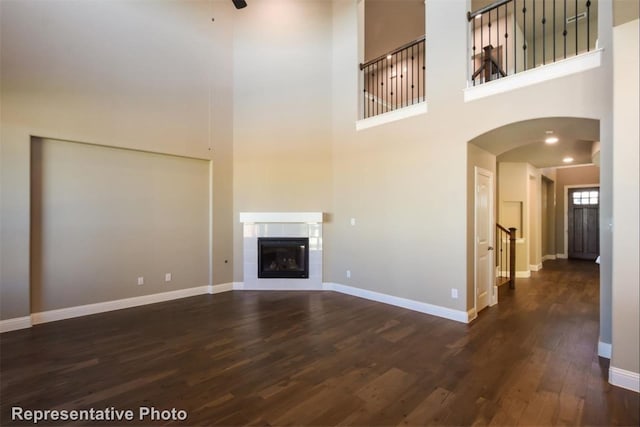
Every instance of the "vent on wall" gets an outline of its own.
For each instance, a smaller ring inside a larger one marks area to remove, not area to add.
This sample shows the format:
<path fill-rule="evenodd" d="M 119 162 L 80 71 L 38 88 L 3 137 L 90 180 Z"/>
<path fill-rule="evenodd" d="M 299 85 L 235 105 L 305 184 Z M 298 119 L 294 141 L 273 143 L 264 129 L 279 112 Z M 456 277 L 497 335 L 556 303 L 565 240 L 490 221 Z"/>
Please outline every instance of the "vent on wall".
<path fill-rule="evenodd" d="M 566 19 L 566 23 L 569 24 L 586 18 L 587 14 L 586 12 L 583 12 L 576 15 L 569 17 Z"/>

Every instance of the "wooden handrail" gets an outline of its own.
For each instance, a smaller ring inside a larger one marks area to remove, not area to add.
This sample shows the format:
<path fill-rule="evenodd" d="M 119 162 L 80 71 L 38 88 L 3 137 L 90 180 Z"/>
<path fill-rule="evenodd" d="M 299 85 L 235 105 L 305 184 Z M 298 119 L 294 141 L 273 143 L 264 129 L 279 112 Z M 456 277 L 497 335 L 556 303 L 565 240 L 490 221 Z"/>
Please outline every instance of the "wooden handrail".
<path fill-rule="evenodd" d="M 499 286 L 508 282 L 510 289 L 515 289 L 516 267 L 516 228 L 508 228 L 496 223 L 496 246 L 497 250 L 496 255 L 496 266 L 498 273 L 497 277 L 499 278 L 497 285 Z M 505 244 L 509 246 L 506 252 L 503 250 Z"/>
<path fill-rule="evenodd" d="M 503 5 L 512 1 L 513 0 L 499 0 L 487 6 L 477 10 L 473 12 L 468 12 L 467 14 L 467 18 L 469 22 L 477 16 L 485 13 L 495 9 Z"/>
<path fill-rule="evenodd" d="M 510 233 L 509 229 L 497 223 L 496 224 L 496 225 L 498 228 L 506 233 Z"/>
<path fill-rule="evenodd" d="M 360 64 L 360 71 L 366 67 L 384 59 L 389 55 L 393 55 L 414 45 L 416 45 L 425 40 L 426 35 L 418 38 L 401 46 L 374 59 Z"/>

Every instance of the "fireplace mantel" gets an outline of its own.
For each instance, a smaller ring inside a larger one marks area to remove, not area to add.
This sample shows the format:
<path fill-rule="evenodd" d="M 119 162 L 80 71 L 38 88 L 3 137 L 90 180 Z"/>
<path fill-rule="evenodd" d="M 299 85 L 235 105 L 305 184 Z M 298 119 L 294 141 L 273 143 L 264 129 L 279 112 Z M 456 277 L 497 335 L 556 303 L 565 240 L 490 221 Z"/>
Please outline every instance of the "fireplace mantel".
<path fill-rule="evenodd" d="M 323 222 L 323 212 L 240 212 L 240 223 L 298 223 L 317 224 Z"/>

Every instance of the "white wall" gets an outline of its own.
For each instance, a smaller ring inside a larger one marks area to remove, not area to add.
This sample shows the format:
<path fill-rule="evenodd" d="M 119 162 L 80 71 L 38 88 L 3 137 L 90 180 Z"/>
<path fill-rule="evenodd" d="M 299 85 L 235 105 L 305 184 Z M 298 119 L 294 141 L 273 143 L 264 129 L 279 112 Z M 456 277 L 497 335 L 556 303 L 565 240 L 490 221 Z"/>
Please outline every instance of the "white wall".
<path fill-rule="evenodd" d="M 613 173 L 613 214 L 614 220 L 613 245 L 613 282 L 612 296 L 613 306 L 612 367 L 635 373 L 635 390 L 638 391 L 638 377 L 640 370 L 640 349 L 638 337 L 640 336 L 639 299 L 639 264 L 640 254 L 639 245 L 640 203 L 638 182 L 640 182 L 639 167 L 640 152 L 638 146 L 639 136 L 638 121 L 640 110 L 638 95 L 640 91 L 638 79 L 639 71 L 639 35 L 640 21 L 637 19 L 614 28 L 614 142 L 613 159 L 615 166 Z"/>

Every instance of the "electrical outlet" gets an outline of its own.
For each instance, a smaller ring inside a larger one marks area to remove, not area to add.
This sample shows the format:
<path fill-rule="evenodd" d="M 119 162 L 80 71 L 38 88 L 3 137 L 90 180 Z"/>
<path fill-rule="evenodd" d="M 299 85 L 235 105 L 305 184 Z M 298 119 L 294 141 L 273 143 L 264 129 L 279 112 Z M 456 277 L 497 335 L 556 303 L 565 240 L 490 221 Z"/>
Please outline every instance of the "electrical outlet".
<path fill-rule="evenodd" d="M 170 273 L 166 273 L 165 276 L 165 282 L 170 282 L 172 279 L 172 274 Z"/>
<path fill-rule="evenodd" d="M 346 270 L 346 278 L 351 278 L 351 272 L 350 270 Z"/>
<path fill-rule="evenodd" d="M 137 284 L 139 285 L 143 285 L 144 283 L 144 277 L 138 277 L 137 280 Z"/>
<path fill-rule="evenodd" d="M 451 296 L 453 299 L 457 299 L 458 297 L 458 289 L 456 288 L 452 288 L 451 291 Z"/>

